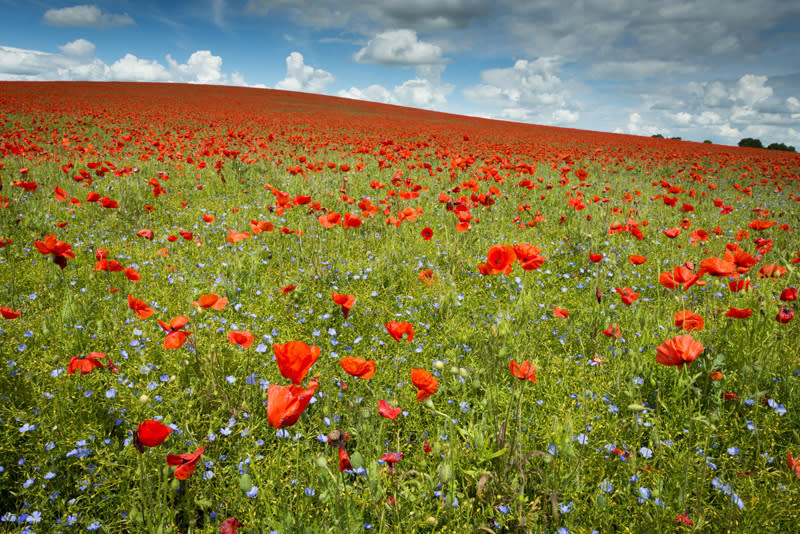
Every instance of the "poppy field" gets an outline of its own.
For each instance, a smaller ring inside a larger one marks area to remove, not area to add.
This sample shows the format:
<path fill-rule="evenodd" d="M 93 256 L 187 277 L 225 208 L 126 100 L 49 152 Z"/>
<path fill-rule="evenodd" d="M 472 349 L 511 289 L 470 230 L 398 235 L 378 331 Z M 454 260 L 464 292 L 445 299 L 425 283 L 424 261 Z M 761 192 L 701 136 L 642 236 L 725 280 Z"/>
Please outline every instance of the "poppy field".
<path fill-rule="evenodd" d="M 800 524 L 800 319 L 795 317 L 800 256 L 800 156 L 790 153 L 493 121 L 309 94 L 245 88 L 133 83 L 3 83 L 0 93 L 0 532 L 272 533 L 317 532 L 793 532 Z"/>

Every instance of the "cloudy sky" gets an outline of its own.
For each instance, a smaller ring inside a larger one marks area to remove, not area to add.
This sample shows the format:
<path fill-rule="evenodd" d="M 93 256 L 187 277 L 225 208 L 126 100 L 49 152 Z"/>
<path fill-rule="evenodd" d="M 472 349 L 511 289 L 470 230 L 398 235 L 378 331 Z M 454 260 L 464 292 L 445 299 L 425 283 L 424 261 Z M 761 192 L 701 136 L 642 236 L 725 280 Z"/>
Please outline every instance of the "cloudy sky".
<path fill-rule="evenodd" d="M 743 136 L 800 146 L 800 2 L 781 0 L 558 0 L 174 0 L 97 1 L 89 4 L 52 0 L 0 0 L 0 80 L 134 80 L 246 85 L 329 94 L 478 116 L 594 130 L 681 138 L 735 145 Z"/>

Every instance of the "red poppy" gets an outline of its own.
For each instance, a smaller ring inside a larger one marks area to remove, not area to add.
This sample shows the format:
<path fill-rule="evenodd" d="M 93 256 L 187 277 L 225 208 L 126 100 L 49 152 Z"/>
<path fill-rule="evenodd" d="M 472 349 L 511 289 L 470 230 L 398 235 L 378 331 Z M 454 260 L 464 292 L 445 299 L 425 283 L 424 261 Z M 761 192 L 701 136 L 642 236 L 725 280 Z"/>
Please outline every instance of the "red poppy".
<path fill-rule="evenodd" d="M 411 377 L 413 385 L 418 388 L 417 397 L 417 401 L 424 401 L 438 390 L 438 380 L 427 371 L 423 369 L 412 369 L 411 373 Z"/>
<path fill-rule="evenodd" d="M 783 290 L 780 296 L 780 300 L 785 301 L 792 301 L 796 300 L 798 295 L 798 291 L 796 287 L 791 287 Z"/>
<path fill-rule="evenodd" d="M 759 271 L 758 275 L 759 277 L 776 278 L 780 277 L 787 273 L 787 269 L 781 266 L 773 264 L 768 264 L 763 266 Z"/>
<path fill-rule="evenodd" d="M 384 400 L 380 400 L 378 404 L 378 411 L 380 415 L 384 417 L 392 420 L 396 420 L 400 413 L 402 413 L 402 409 L 398 407 L 392 407 L 388 402 Z"/>
<path fill-rule="evenodd" d="M 435 277 L 434 272 L 430 269 L 426 269 L 421 271 L 418 276 L 419 280 L 426 284 L 427 286 L 431 286 L 435 281 Z"/>
<path fill-rule="evenodd" d="M 108 260 L 102 257 L 95 265 L 93 269 L 95 271 L 120 272 L 124 270 L 123 266 L 116 260 Z"/>
<path fill-rule="evenodd" d="M 621 296 L 622 303 L 629 307 L 635 301 L 639 298 L 639 294 L 634 292 L 632 288 L 628 287 L 622 288 L 616 287 L 615 289 Z"/>
<path fill-rule="evenodd" d="M 250 234 L 246 232 L 239 232 L 235 230 L 228 228 L 229 232 L 228 236 L 226 237 L 226 241 L 231 244 L 239 242 L 250 238 Z"/>
<path fill-rule="evenodd" d="M 253 235 L 257 235 L 262 232 L 268 232 L 274 230 L 274 226 L 271 222 L 260 220 L 250 220 L 251 229 L 253 233 Z"/>
<path fill-rule="evenodd" d="M 723 376 L 722 372 L 718 371 L 713 371 L 709 376 L 712 381 L 716 381 L 722 378 Z"/>
<path fill-rule="evenodd" d="M 515 244 L 513 247 L 514 254 L 520 262 L 520 266 L 525 270 L 537 270 L 543 264 L 546 259 L 545 257 L 540 255 L 541 249 L 530 244 L 524 243 L 520 244 Z"/>
<path fill-rule="evenodd" d="M 376 370 L 375 360 L 368 360 L 356 357 L 344 357 L 339 361 L 340 365 L 349 375 L 363 379 L 368 379 L 372 378 Z"/>
<path fill-rule="evenodd" d="M 698 278 L 706 273 L 716 277 L 724 277 L 736 275 L 738 271 L 734 263 L 715 257 L 711 257 L 703 260 L 700 264 L 697 273 Z"/>
<path fill-rule="evenodd" d="M 422 229 L 421 234 L 421 235 L 425 241 L 427 241 L 431 239 L 433 235 L 433 231 L 430 227 L 426 227 Z"/>
<path fill-rule="evenodd" d="M 188 318 L 184 316 L 177 316 L 167 323 L 159 319 L 158 322 L 162 329 L 166 331 L 167 335 L 162 346 L 167 349 L 176 349 L 182 347 L 191 333 L 192 332 L 182 330 L 188 322 Z"/>
<path fill-rule="evenodd" d="M 228 335 L 228 340 L 230 343 L 237 344 L 244 348 L 249 348 L 252 343 L 254 338 L 251 332 L 245 331 L 231 331 Z"/>
<path fill-rule="evenodd" d="M 35 241 L 34 244 L 41 253 L 46 255 L 51 254 L 53 255 L 53 262 L 62 269 L 66 267 L 67 263 L 67 258 L 75 258 L 74 251 L 71 250 L 71 245 L 63 241 L 58 240 L 55 235 L 51 234 L 44 238 L 44 241 Z"/>
<path fill-rule="evenodd" d="M 12 182 L 14 186 L 19 187 L 23 189 L 27 192 L 32 192 L 38 189 L 39 184 L 34 181 L 25 181 L 15 180 Z"/>
<path fill-rule="evenodd" d="M 690 527 L 694 525 L 694 523 L 688 516 L 685 511 L 684 511 L 675 518 L 675 522 L 682 523 Z"/>
<path fill-rule="evenodd" d="M 794 312 L 793 309 L 787 306 L 781 306 L 780 310 L 776 316 L 776 320 L 780 323 L 785 324 L 792 320 L 794 316 Z"/>
<path fill-rule="evenodd" d="M 391 321 L 383 324 L 388 332 L 395 341 L 401 341 L 405 334 L 407 342 L 413 342 L 414 330 L 412 324 L 406 322 Z"/>
<path fill-rule="evenodd" d="M 509 369 L 512 375 L 513 376 L 521 380 L 527 380 L 536 383 L 535 373 L 536 369 L 530 361 L 524 361 L 519 365 L 513 358 L 509 363 Z"/>
<path fill-rule="evenodd" d="M 350 310 L 354 304 L 354 295 L 350 294 L 340 294 L 333 292 L 332 297 L 335 303 L 340 306 L 345 319 L 348 317 Z"/>
<path fill-rule="evenodd" d="M 646 257 L 641 255 L 635 254 L 634 254 L 629 257 L 629 262 L 635 265 L 639 265 L 644 263 L 647 259 Z"/>
<path fill-rule="evenodd" d="M 228 518 L 223 521 L 220 527 L 220 534 L 236 534 L 239 527 L 244 525 L 235 518 Z"/>
<path fill-rule="evenodd" d="M 196 301 L 192 301 L 191 305 L 200 307 L 204 309 L 208 309 L 210 308 L 219 311 L 225 308 L 228 302 L 227 297 L 221 297 L 217 294 L 204 294 Z"/>
<path fill-rule="evenodd" d="M 676 228 L 671 228 L 673 229 L 667 229 L 663 231 L 664 235 L 670 238 L 674 238 L 678 236 L 680 233 L 680 229 Z"/>
<path fill-rule="evenodd" d="M 512 263 L 517 259 L 513 247 L 506 245 L 495 245 L 489 248 L 487 256 L 487 262 L 478 266 L 479 272 L 484 275 L 489 275 L 502 273 L 507 275 L 511 273 Z"/>
<path fill-rule="evenodd" d="M 689 310 L 684 310 L 677 312 L 674 316 L 674 322 L 676 327 L 681 328 L 687 331 L 700 331 L 704 330 L 704 321 L 702 316 L 695 314 Z"/>
<path fill-rule="evenodd" d="M 273 344 L 273 349 L 278 367 L 280 372 L 284 377 L 289 379 L 295 384 L 300 384 L 312 365 L 316 362 L 320 354 L 320 348 L 316 346 L 309 346 L 305 343 L 301 341 L 290 341 L 285 344 Z"/>
<path fill-rule="evenodd" d="M 730 307 L 726 314 L 726 317 L 733 318 L 746 318 L 750 317 L 753 313 L 749 308 L 745 308 L 741 309 L 732 307 Z"/>
<path fill-rule="evenodd" d="M 141 278 L 141 277 L 140 273 L 131 267 L 125 269 L 125 274 L 128 279 L 133 282 L 138 282 Z"/>
<path fill-rule="evenodd" d="M 287 294 L 295 290 L 296 289 L 296 285 L 295 284 L 291 284 L 280 289 L 281 292 L 285 294 Z"/>
<path fill-rule="evenodd" d="M 179 480 L 186 480 L 194 471 L 205 448 L 204 446 L 201 446 L 193 453 L 177 455 L 167 455 L 167 464 L 171 466 L 177 466 L 174 473 L 175 478 Z"/>
<path fill-rule="evenodd" d="M 615 324 L 610 324 L 607 329 L 601 332 L 607 337 L 613 337 L 616 339 L 620 339 L 622 334 L 621 330 L 619 326 Z"/>
<path fill-rule="evenodd" d="M 9 307 L 5 306 L 0 308 L 0 313 L 6 320 L 16 319 L 21 313 L 20 311 L 16 311 Z"/>
<path fill-rule="evenodd" d="M 309 389 L 306 389 L 299 385 L 294 384 L 289 386 L 271 385 L 268 388 L 268 421 L 274 428 L 279 429 L 283 427 L 294 425 L 302 414 L 316 391 L 317 387 L 316 381 L 312 380 L 309 384 Z"/>
<path fill-rule="evenodd" d="M 202 220 L 207 223 L 212 223 L 215 221 L 215 217 L 212 215 L 207 214 L 203 213 L 201 216 Z"/>
<path fill-rule="evenodd" d="M 603 255 L 602 254 L 590 253 L 589 256 L 590 261 L 595 262 L 599 262 L 603 259 Z"/>
<path fill-rule="evenodd" d="M 141 319 L 147 319 L 155 310 L 147 305 L 147 303 L 141 300 L 135 298 L 134 299 L 130 293 L 128 296 L 128 305 L 131 310 Z"/>
<path fill-rule="evenodd" d="M 800 477 L 800 458 L 794 458 L 791 453 L 792 452 L 787 451 L 787 464 L 790 470 L 792 470 L 799 479 Z"/>
<path fill-rule="evenodd" d="M 749 291 L 752 287 L 752 283 L 748 280 L 739 279 L 737 280 L 733 280 L 729 281 L 729 290 L 732 292 Z"/>
<path fill-rule="evenodd" d="M 341 472 L 345 470 L 349 470 L 352 469 L 350 458 L 348 454 L 344 448 L 339 448 L 339 471 Z"/>
<path fill-rule="evenodd" d="M 75 356 L 71 357 L 68 367 L 67 374 L 74 374 L 76 370 L 81 372 L 84 376 L 96 368 L 103 369 L 103 364 L 100 360 L 105 358 L 107 354 L 95 352 L 91 352 L 86 356 L 79 357 Z"/>
<path fill-rule="evenodd" d="M 553 311 L 554 316 L 558 318 L 567 318 L 569 317 L 569 313 L 566 309 L 556 306 L 554 306 Z"/>
<path fill-rule="evenodd" d="M 141 453 L 145 450 L 139 446 L 148 447 L 155 447 L 161 444 L 171 433 L 173 429 L 155 420 L 145 420 L 138 425 L 138 429 L 134 434 L 134 444 Z"/>
<path fill-rule="evenodd" d="M 702 344 L 694 339 L 690 334 L 684 334 L 673 338 L 662 343 L 657 349 L 656 361 L 667 366 L 676 366 L 681 370 L 684 364 L 690 363 L 698 357 L 703 352 L 704 348 Z"/>
<path fill-rule="evenodd" d="M 154 238 L 154 233 L 152 230 L 148 229 L 142 229 L 138 231 L 137 230 L 136 234 L 138 237 L 142 237 L 149 240 L 153 240 Z"/>
<path fill-rule="evenodd" d="M 399 452 L 390 452 L 382 455 L 381 460 L 388 464 L 393 464 L 398 462 L 404 457 L 403 453 Z"/>

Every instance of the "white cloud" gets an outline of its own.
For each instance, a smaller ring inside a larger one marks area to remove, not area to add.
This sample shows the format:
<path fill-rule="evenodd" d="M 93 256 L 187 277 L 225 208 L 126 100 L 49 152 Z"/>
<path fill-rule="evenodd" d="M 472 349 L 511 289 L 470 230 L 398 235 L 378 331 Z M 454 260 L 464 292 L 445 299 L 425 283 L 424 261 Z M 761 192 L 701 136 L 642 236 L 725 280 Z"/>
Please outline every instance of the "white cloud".
<path fill-rule="evenodd" d="M 764 85 L 767 81 L 767 76 L 759 76 L 748 74 L 741 77 L 737 83 L 736 89 L 732 96 L 747 106 L 752 106 L 772 96 L 773 92 L 772 88 Z"/>
<path fill-rule="evenodd" d="M 337 96 L 347 98 L 377 102 L 389 104 L 397 104 L 399 103 L 392 93 L 387 89 L 377 84 L 374 84 L 363 90 L 353 87 L 348 90 L 342 90 L 338 91 Z"/>
<path fill-rule="evenodd" d="M 334 81 L 334 76 L 330 73 L 321 69 L 316 69 L 310 66 L 304 64 L 304 59 L 301 53 L 294 51 L 286 58 L 287 72 L 286 77 L 277 83 L 275 87 L 277 89 L 318 93 L 324 93 L 326 86 Z"/>
<path fill-rule="evenodd" d="M 665 136 L 669 136 L 669 130 L 660 128 L 650 124 L 645 124 L 643 118 L 638 112 L 630 113 L 627 127 L 624 133 L 631 133 L 629 134 L 651 136 L 656 134 L 660 134 Z"/>
<path fill-rule="evenodd" d="M 447 104 L 446 95 L 450 94 L 454 88 L 451 84 L 438 85 L 433 83 L 429 80 L 415 78 L 395 87 L 394 92 L 400 102 L 404 105 L 421 108 L 443 110 Z"/>
<path fill-rule="evenodd" d="M 70 27 L 104 28 L 111 26 L 118 26 L 131 25 L 135 24 L 134 20 L 126 14 L 119 15 L 104 12 L 95 5 L 76 5 L 78 6 L 68 7 L 57 9 L 50 9 L 46 11 L 43 17 L 43 23 L 53 26 Z"/>
<path fill-rule="evenodd" d="M 222 84 L 226 83 L 226 77 L 222 72 L 222 58 L 211 54 L 209 50 L 201 50 L 193 53 L 189 58 L 186 64 L 181 65 L 174 61 L 170 55 L 166 56 L 170 71 L 179 74 L 181 81 L 193 81 L 204 84 Z"/>
<path fill-rule="evenodd" d="M 580 116 L 577 111 L 573 111 L 566 109 L 560 109 L 552 112 L 552 118 L 553 124 L 573 124 L 578 121 Z"/>
<path fill-rule="evenodd" d="M 404 66 L 427 65 L 443 62 L 441 48 L 436 45 L 418 40 L 416 32 L 408 29 L 397 29 L 378 34 L 353 56 L 355 60 L 362 63 L 375 63 L 387 66 Z"/>
<path fill-rule="evenodd" d="M 95 45 L 89 41 L 81 38 L 58 47 L 61 51 L 69 56 L 72 56 L 78 58 L 94 56 Z"/>
<path fill-rule="evenodd" d="M 629 79 L 638 80 L 655 77 L 662 77 L 668 74 L 675 73 L 685 73 L 697 71 L 697 67 L 674 61 L 666 61 L 650 59 L 639 59 L 641 60 L 623 61 L 612 61 L 597 63 L 590 68 L 589 74 L 591 77 L 603 79 Z"/>
<path fill-rule="evenodd" d="M 111 80 L 124 81 L 133 81 L 164 82 L 171 81 L 170 74 L 165 67 L 154 60 L 141 59 L 132 54 L 128 53 L 122 58 L 113 63 L 109 68 Z"/>

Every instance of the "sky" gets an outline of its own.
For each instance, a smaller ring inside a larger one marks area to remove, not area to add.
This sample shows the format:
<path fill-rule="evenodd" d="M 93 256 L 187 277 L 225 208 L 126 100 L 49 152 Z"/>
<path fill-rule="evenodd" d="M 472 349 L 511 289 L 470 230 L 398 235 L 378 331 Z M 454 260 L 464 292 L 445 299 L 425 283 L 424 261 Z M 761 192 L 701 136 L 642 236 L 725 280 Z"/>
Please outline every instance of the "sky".
<path fill-rule="evenodd" d="M 787 0 L 381 0 L 125 0 L 79 3 L 54 0 L 0 0 L 0 80 L 66 80 L 179 82 L 234 85 L 302 91 L 389 103 L 474 116 L 600 131 L 662 136 L 734 145 L 746 137 L 800 147 L 800 3 Z"/>

